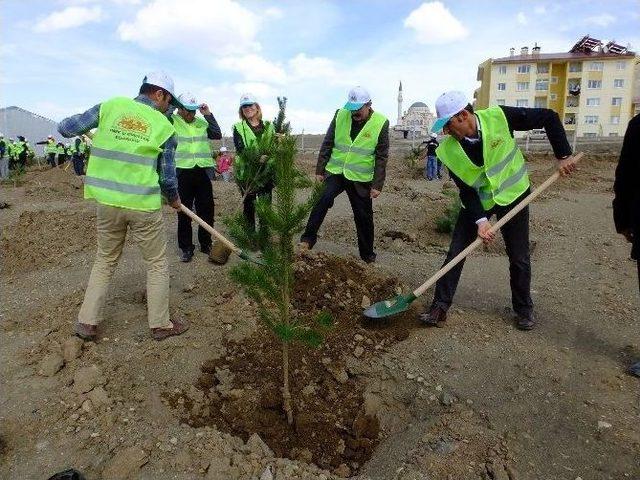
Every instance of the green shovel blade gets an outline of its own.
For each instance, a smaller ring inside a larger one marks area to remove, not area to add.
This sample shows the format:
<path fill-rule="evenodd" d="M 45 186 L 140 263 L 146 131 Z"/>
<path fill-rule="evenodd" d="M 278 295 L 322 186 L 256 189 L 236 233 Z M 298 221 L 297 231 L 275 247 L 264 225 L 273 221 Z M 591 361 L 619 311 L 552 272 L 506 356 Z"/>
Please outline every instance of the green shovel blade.
<path fill-rule="evenodd" d="M 255 258 L 250 255 L 243 250 L 241 250 L 238 254 L 239 257 L 244 260 L 251 262 L 255 264 L 264 266 L 265 264 L 263 260 Z"/>
<path fill-rule="evenodd" d="M 413 293 L 406 295 L 397 295 L 395 298 L 375 303 L 363 311 L 363 315 L 369 318 L 383 318 L 395 315 L 402 312 L 406 311 L 411 303 L 417 298 Z"/>

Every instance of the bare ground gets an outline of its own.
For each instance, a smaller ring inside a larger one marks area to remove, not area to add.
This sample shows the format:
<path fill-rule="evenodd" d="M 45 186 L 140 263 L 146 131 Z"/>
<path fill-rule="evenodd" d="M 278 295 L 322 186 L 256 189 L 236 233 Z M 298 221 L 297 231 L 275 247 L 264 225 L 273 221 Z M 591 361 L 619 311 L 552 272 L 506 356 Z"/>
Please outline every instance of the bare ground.
<path fill-rule="evenodd" d="M 423 329 L 409 318 L 405 335 L 382 343 L 354 320 L 353 334 L 339 343 L 347 381 L 360 395 L 362 411 L 378 419 L 380 430 L 371 458 L 363 464 L 347 459 L 341 464 L 314 465 L 319 457 L 299 449 L 282 459 L 278 447 L 229 425 L 185 423 L 185 408 L 169 399 L 204 399 L 197 385 L 207 361 L 237 363 L 232 345 L 248 344 L 259 330 L 255 308 L 227 277 L 228 266 L 213 267 L 202 254 L 185 266 L 176 259 L 175 214 L 166 209 L 171 266 L 171 309 L 193 321 L 188 334 L 159 343 L 150 340 L 146 323 L 143 264 L 134 245 L 127 245 L 114 279 L 99 340 L 77 349 L 70 334 L 82 297 L 95 251 L 94 206 L 82 200 L 80 186 L 70 171 L 29 172 L 23 186 L 0 185 L 0 199 L 12 205 L 0 211 L 2 276 L 1 309 L 0 478 L 43 478 L 73 466 L 92 478 L 196 479 L 259 478 L 269 466 L 277 479 L 358 475 L 363 479 L 640 479 L 640 383 L 623 372 L 629 360 L 640 355 L 640 315 L 634 263 L 628 260 L 628 247 L 613 231 L 610 207 L 614 157 L 594 156 L 585 160 L 578 174 L 557 184 L 532 207 L 533 293 L 539 324 L 533 332 L 518 332 L 512 325 L 507 259 L 500 246 L 473 254 L 466 264 L 454 306 L 445 329 Z M 377 265 L 344 267 L 369 279 L 397 279 L 410 290 L 439 269 L 449 238 L 434 231 L 434 221 L 448 203 L 440 182 L 424 182 L 398 158 L 392 161 L 383 195 L 375 202 Z M 355 233 L 347 197 L 342 195 L 328 215 L 316 249 L 345 258 L 356 254 Z M 217 218 L 237 207 L 239 197 L 233 185 L 215 182 Z M 551 171 L 551 157 L 538 156 L 530 161 L 533 183 L 540 183 Z M 331 368 L 308 370 L 319 376 L 317 396 L 336 389 Z M 300 160 L 311 173 L 312 158 L 306 156 Z M 376 328 L 393 330 L 397 325 L 389 322 Z"/>

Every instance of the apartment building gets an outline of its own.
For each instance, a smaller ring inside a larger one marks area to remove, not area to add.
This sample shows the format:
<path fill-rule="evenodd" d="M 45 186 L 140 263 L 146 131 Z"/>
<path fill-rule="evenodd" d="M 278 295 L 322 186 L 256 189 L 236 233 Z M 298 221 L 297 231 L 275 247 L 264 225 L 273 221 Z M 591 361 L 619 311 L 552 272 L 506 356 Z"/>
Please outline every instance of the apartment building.
<path fill-rule="evenodd" d="M 640 58 L 626 48 L 612 42 L 604 44 L 599 40 L 585 36 L 574 45 L 569 52 L 543 54 L 537 43 L 529 53 L 528 47 L 523 47 L 518 55 L 511 48 L 509 56 L 495 59 L 489 59 L 479 65 L 477 78 L 481 85 L 474 94 L 476 108 L 485 108 L 491 105 L 500 105 L 550 108 L 557 111 L 568 133 L 588 137 L 611 136 L 623 136 L 629 119 L 640 109 L 640 96 L 637 91 L 637 74 Z"/>

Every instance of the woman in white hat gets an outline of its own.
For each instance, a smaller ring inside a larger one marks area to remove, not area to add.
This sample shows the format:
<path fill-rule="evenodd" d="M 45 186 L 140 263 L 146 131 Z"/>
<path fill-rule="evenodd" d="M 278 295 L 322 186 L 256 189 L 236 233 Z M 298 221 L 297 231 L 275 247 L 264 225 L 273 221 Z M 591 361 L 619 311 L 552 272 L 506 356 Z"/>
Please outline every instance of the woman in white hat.
<path fill-rule="evenodd" d="M 245 217 L 248 223 L 255 228 L 255 201 L 258 196 L 267 196 L 270 200 L 274 186 L 274 175 L 270 168 L 269 161 L 264 165 L 265 171 L 259 172 L 259 178 L 248 178 L 249 174 L 242 158 L 242 152 L 247 147 L 254 146 L 263 135 L 274 135 L 274 128 L 271 122 L 262 120 L 262 112 L 255 96 L 250 93 L 244 93 L 240 99 L 239 113 L 240 121 L 234 125 L 233 134 L 234 143 L 237 154 L 234 167 L 234 176 L 244 198 L 244 204 L 243 209 Z"/>

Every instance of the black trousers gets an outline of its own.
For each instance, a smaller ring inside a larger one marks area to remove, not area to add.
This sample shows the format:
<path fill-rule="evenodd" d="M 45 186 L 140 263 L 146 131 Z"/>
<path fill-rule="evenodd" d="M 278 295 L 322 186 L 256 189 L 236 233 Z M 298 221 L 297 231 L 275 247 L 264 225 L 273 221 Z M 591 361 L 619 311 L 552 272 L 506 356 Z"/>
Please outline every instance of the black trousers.
<path fill-rule="evenodd" d="M 504 239 L 510 267 L 510 283 L 512 294 L 512 305 L 515 312 L 519 315 L 527 317 L 533 313 L 533 304 L 530 293 L 531 273 L 529 242 L 529 208 L 525 207 L 500 229 Z M 462 208 L 453 231 L 451 243 L 444 264 L 456 256 L 477 238 L 477 225 L 466 209 Z M 437 281 L 432 306 L 437 306 L 446 311 L 452 303 L 464 264 L 464 259 Z M 514 206 L 521 200 L 518 199 L 508 206 L 495 206 L 489 214 L 495 214 L 499 220 Z M 527 190 L 521 198 L 528 194 Z"/>
<path fill-rule="evenodd" d="M 187 169 L 177 168 L 178 188 L 181 201 L 186 207 L 193 210 L 195 203 L 195 212 L 199 216 L 207 223 L 213 227 L 214 221 L 214 203 L 212 185 L 207 172 L 207 168 L 196 167 Z M 194 246 L 192 236 L 191 219 L 186 215 L 180 212 L 178 215 L 178 244 L 180 249 L 194 251 Z M 210 249 L 212 243 L 211 234 L 201 227 L 198 227 L 198 239 L 201 249 L 205 251 Z"/>
<path fill-rule="evenodd" d="M 255 202 L 258 197 L 267 197 L 270 203 L 272 199 L 272 191 L 274 187 L 274 183 L 270 182 L 267 185 L 257 190 L 256 192 L 250 193 L 244 197 L 243 204 L 243 214 L 247 222 L 253 230 L 255 230 L 256 224 L 256 217 Z M 243 195 L 245 194 L 241 191 Z"/>
<path fill-rule="evenodd" d="M 373 247 L 374 239 L 374 227 L 372 201 L 368 189 L 351 181 L 340 175 L 328 175 L 324 181 L 325 186 L 322 196 L 311 212 L 301 240 L 313 247 L 317 241 L 317 233 L 322 224 L 329 209 L 333 206 L 335 198 L 345 190 L 347 194 L 352 208 L 357 233 L 359 253 L 361 258 L 366 261 L 375 260 L 376 254 Z"/>
<path fill-rule="evenodd" d="M 54 153 L 48 153 L 47 156 L 47 161 L 50 166 L 51 164 L 51 167 L 56 167 L 56 154 Z"/>

